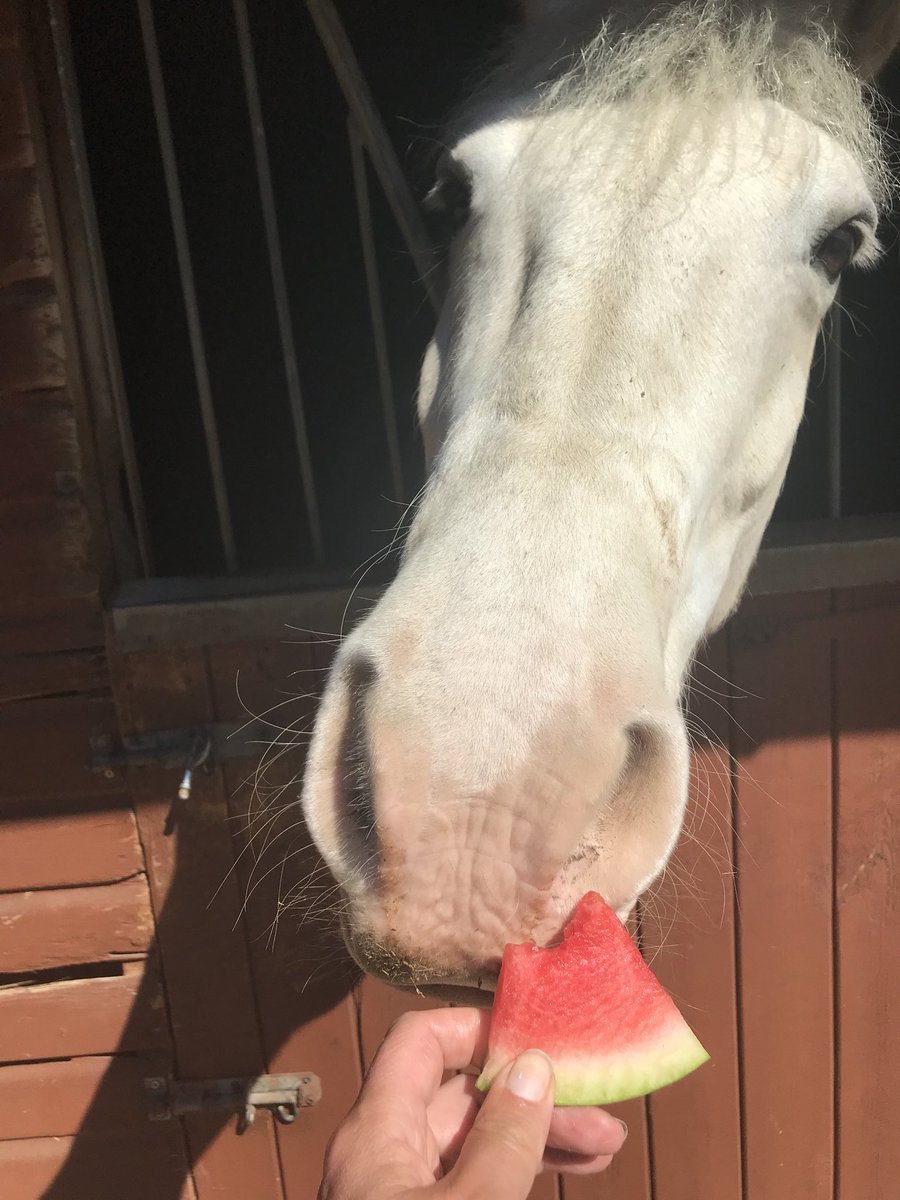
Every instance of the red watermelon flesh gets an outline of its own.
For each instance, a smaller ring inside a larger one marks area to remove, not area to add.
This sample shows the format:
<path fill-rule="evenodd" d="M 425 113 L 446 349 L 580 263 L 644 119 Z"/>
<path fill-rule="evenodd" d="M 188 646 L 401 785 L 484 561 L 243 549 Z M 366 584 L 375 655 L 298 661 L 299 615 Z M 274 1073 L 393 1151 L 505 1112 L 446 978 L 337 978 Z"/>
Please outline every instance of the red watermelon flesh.
<path fill-rule="evenodd" d="M 650 970 L 620 920 L 599 894 L 590 892 L 581 899 L 559 945 L 544 950 L 531 943 L 506 945 L 493 1007 L 487 1060 L 477 1085 L 486 1091 L 499 1071 L 527 1048 L 543 1049 L 555 1065 L 556 1105 L 598 1105 L 643 1095 L 678 1080 L 705 1062 L 709 1056 Z"/>

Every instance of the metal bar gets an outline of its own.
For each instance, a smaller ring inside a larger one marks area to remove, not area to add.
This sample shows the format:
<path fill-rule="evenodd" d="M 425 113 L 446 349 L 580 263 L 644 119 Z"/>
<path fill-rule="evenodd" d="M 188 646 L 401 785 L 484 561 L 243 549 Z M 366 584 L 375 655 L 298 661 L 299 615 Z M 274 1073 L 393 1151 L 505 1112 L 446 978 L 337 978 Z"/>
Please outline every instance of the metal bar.
<path fill-rule="evenodd" d="M 146 62 L 164 174 L 187 322 L 193 364 L 211 474 L 223 553 L 228 571 L 235 572 L 238 568 L 237 552 L 205 348 L 179 176 L 151 0 L 137 0 Z"/>
<path fill-rule="evenodd" d="M 134 531 L 141 571 L 146 576 L 153 574 L 153 561 L 143 492 L 112 310 L 104 257 L 97 219 L 84 136 L 80 98 L 72 51 L 67 5 L 61 0 L 49 0 L 48 6 L 54 58 L 64 112 L 65 130 L 81 221 L 82 235 L 95 302 L 96 318 L 103 358 L 106 389 L 118 438 L 132 512 Z"/>
<path fill-rule="evenodd" d="M 274 192 L 251 33 L 245 0 L 232 0 L 251 132 L 273 292 L 286 381 L 307 513 L 311 542 L 316 563 L 324 562 L 324 544 L 295 345 Z"/>
<path fill-rule="evenodd" d="M 351 113 L 348 117 L 348 134 L 371 325 L 375 347 L 377 372 L 387 444 L 394 500 L 401 501 L 405 498 L 402 462 L 385 324 L 372 222 L 366 165 L 363 145 L 355 117 Z"/>
<path fill-rule="evenodd" d="M 332 0 L 306 0 L 306 5 L 350 110 L 356 120 L 371 161 L 414 262 L 435 313 L 439 313 L 444 293 L 438 260 L 419 211 L 377 108 Z"/>
<path fill-rule="evenodd" d="M 826 388 L 828 431 L 828 516 L 836 520 L 842 516 L 842 337 L 843 326 L 839 290 L 830 313 L 830 326 L 826 344 Z"/>

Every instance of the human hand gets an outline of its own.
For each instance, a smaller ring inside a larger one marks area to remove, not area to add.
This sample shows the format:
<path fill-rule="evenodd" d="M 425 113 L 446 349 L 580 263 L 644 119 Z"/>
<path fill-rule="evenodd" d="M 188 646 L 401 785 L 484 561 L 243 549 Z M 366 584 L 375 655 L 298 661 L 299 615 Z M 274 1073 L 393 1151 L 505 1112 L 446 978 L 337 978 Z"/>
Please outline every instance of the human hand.
<path fill-rule="evenodd" d="M 477 1009 L 463 1008 L 407 1013 L 393 1026 L 374 1059 L 357 1102 L 336 1133 L 328 1149 L 319 1200 L 458 1200 L 489 1195 L 494 1200 L 525 1200 L 541 1167 L 573 1173 L 602 1171 L 625 1140 L 625 1125 L 599 1108 L 553 1108 L 552 1067 L 544 1055 L 531 1051 L 500 1073 L 483 1101 L 471 1075 L 455 1075 L 442 1085 L 442 1074 L 484 1061 L 491 1014 Z"/>

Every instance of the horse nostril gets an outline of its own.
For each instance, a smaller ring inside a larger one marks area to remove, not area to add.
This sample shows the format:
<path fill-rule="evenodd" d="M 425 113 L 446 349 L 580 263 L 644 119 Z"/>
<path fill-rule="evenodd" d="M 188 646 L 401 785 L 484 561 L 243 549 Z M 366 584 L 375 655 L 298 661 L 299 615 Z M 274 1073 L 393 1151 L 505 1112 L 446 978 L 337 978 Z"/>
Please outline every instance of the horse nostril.
<path fill-rule="evenodd" d="M 377 681 L 378 673 L 374 663 L 366 655 L 358 654 L 346 662 L 343 672 L 349 695 L 348 715 L 337 766 L 338 771 L 337 790 L 341 812 L 341 822 L 350 842 L 370 852 L 374 835 L 375 820 L 373 811 L 366 709 L 366 701 L 369 689 Z"/>

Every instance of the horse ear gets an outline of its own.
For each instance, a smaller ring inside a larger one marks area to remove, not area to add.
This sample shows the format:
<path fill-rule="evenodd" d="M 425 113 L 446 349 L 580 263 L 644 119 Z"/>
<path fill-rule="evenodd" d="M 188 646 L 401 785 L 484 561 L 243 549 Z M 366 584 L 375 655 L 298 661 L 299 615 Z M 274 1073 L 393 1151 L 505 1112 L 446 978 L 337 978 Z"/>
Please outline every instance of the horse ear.
<path fill-rule="evenodd" d="M 835 5 L 838 25 L 849 46 L 850 58 L 862 75 L 872 78 L 883 68 L 900 42 L 900 4 L 895 0 L 845 0 L 845 4 Z"/>

